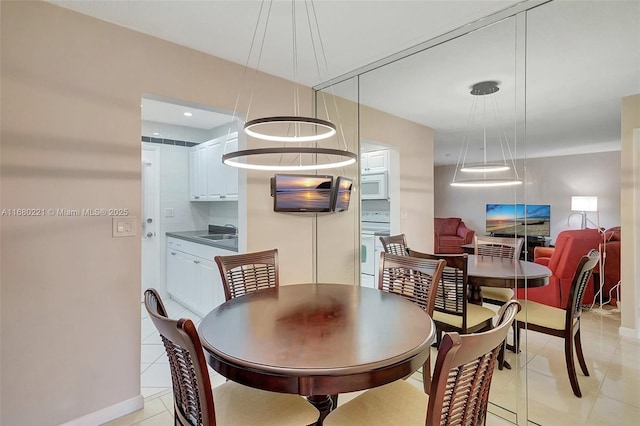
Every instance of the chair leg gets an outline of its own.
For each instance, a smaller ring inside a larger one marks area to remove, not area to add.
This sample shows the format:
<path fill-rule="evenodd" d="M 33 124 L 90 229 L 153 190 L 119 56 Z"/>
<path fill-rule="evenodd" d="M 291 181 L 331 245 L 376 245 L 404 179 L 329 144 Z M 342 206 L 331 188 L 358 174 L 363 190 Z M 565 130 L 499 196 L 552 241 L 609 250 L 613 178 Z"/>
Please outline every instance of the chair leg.
<path fill-rule="evenodd" d="M 579 385 L 576 372 L 574 360 L 574 353 L 573 347 L 574 345 L 572 336 L 570 334 L 565 336 L 565 358 L 567 369 L 568 374 L 571 386 L 574 394 L 578 397 L 582 396 Z"/>
<path fill-rule="evenodd" d="M 505 363 L 505 359 L 504 361 L 505 355 L 506 343 L 506 339 L 502 344 L 498 355 L 498 368 L 499 370 L 503 370 Z"/>
<path fill-rule="evenodd" d="M 576 352 L 577 357 L 582 371 L 585 376 L 589 376 L 589 372 L 585 361 L 581 344 L 581 338 L 580 329 L 578 329 L 574 337 L 574 341 Z"/>
<path fill-rule="evenodd" d="M 425 362 L 425 363 L 422 368 L 423 389 L 426 394 L 429 394 L 431 385 L 431 377 L 430 366 L 431 368 L 430 355 Z"/>

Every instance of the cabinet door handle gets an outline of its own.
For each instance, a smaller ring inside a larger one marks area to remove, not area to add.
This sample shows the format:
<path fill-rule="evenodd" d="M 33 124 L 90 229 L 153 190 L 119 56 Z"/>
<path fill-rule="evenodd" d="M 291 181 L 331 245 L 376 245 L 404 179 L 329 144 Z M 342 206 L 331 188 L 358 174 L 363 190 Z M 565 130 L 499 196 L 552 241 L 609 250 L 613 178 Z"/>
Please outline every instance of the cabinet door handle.
<path fill-rule="evenodd" d="M 226 198 L 226 195 L 221 195 L 220 198 Z"/>
<path fill-rule="evenodd" d="M 176 252 L 171 252 L 171 255 L 176 255 Z"/>
<path fill-rule="evenodd" d="M 193 197 L 196 199 L 197 199 L 201 198 L 198 196 Z"/>
<path fill-rule="evenodd" d="M 201 262 L 197 260 L 194 260 L 193 262 L 194 264 L 198 264 Z"/>

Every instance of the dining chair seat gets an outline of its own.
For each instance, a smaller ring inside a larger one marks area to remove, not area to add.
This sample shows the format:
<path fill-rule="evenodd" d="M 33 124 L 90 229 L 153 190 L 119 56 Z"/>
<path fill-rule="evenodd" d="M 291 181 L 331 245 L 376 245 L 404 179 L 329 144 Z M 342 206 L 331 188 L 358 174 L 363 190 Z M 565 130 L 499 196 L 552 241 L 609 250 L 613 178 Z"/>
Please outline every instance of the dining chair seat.
<path fill-rule="evenodd" d="M 271 392 L 245 386 L 230 381 L 214 388 L 214 398 L 216 423 L 222 425 L 306 425 L 314 423 L 317 419 L 319 414 L 317 410 L 302 397 L 295 395 Z"/>
<path fill-rule="evenodd" d="M 481 292 L 483 301 L 494 304 L 501 305 L 505 303 L 514 298 L 515 293 L 512 289 L 508 288 L 490 287 L 485 286 L 481 286 Z"/>
<path fill-rule="evenodd" d="M 516 317 L 517 321 L 534 323 L 547 328 L 558 330 L 564 330 L 566 325 L 566 310 L 554 307 L 533 301 L 523 300 L 518 300 L 522 306 L 522 309 Z"/>
<path fill-rule="evenodd" d="M 598 250 L 592 249 L 580 259 L 573 276 L 567 301 L 564 309 L 528 300 L 518 300 L 523 307 L 522 312 L 517 316 L 517 320 L 514 324 L 515 330 L 515 350 L 518 351 L 520 339 L 520 330 L 524 328 L 528 331 L 538 332 L 562 338 L 564 342 L 565 361 L 568 376 L 574 395 L 578 397 L 582 396 L 578 380 L 574 357 L 576 358 L 583 374 L 589 377 L 589 373 L 581 344 L 580 321 L 582 310 L 581 305 L 586 288 L 589 284 L 593 270 L 600 260 L 600 254 Z"/>
<path fill-rule="evenodd" d="M 486 424 L 486 416 L 491 383 L 499 351 L 520 307 L 516 300 L 509 302 L 501 307 L 496 325 L 493 329 L 480 333 L 461 335 L 456 332 L 446 333 L 438 350 L 433 379 L 429 391 L 425 392 L 402 379 L 367 391 L 332 411 L 324 421 L 324 426 L 394 425 L 420 425 L 435 426 L 472 425 L 477 426 Z"/>
<path fill-rule="evenodd" d="M 324 421 L 324 426 L 347 425 L 353 426 L 362 425 L 425 425 L 429 396 L 422 390 L 404 380 L 398 380 L 389 384 L 366 391 L 366 398 L 356 398 L 342 405 L 340 409 L 333 412 Z M 381 410 L 380 407 L 393 407 L 393 410 Z"/>
<path fill-rule="evenodd" d="M 493 318 L 496 314 L 496 312 L 488 308 L 469 303 L 467 306 L 466 315 L 467 315 L 466 322 L 467 328 L 474 328 L 483 324 L 485 324 Z M 463 318 L 462 316 L 434 310 L 433 315 L 433 320 L 438 323 L 443 323 L 458 328 L 463 328 Z"/>

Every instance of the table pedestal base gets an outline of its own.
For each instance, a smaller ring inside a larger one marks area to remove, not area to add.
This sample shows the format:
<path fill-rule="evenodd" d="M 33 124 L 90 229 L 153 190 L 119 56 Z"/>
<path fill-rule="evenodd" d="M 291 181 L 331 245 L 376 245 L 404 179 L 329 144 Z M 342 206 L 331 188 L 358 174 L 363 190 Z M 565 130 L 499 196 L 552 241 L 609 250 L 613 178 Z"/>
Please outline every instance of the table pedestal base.
<path fill-rule="evenodd" d="M 319 413 L 319 417 L 316 426 L 322 426 L 324 420 L 331 410 L 333 406 L 333 401 L 330 395 L 313 395 L 307 397 L 307 400 L 318 409 Z"/>

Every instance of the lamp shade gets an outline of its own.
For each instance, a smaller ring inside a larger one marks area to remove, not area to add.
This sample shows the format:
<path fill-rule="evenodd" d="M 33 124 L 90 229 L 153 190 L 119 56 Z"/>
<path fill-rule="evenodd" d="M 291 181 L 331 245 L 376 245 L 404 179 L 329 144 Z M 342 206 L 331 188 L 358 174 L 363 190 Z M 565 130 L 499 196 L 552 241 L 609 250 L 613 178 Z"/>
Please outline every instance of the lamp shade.
<path fill-rule="evenodd" d="M 572 196 L 571 201 L 571 210 L 574 211 L 585 211 L 583 212 L 589 211 L 593 212 L 597 211 L 597 196 Z"/>

